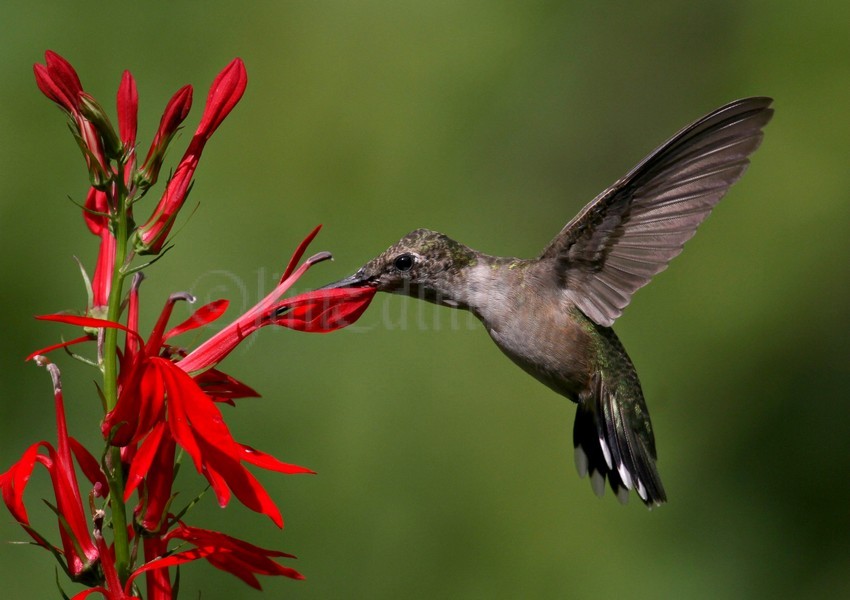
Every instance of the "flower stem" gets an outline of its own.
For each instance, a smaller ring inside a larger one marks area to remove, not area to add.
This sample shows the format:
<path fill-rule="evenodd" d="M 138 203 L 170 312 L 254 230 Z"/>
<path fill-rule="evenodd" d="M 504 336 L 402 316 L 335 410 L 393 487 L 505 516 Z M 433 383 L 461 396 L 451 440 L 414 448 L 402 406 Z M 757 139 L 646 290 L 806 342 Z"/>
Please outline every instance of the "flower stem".
<path fill-rule="evenodd" d="M 130 551 L 127 527 L 126 507 L 124 501 L 124 476 L 122 468 L 120 447 L 109 445 L 105 468 L 110 490 L 110 503 L 113 528 L 115 563 L 118 574 L 122 581 L 126 581 L 130 570 Z M 116 240 L 116 254 L 108 304 L 107 320 L 117 323 L 120 318 L 125 259 L 127 251 L 128 231 L 128 208 L 129 204 L 126 200 L 126 190 L 123 185 L 123 177 L 120 172 L 116 189 L 116 218 L 113 220 Z M 104 394 L 107 413 L 115 408 L 118 398 L 118 357 L 117 352 L 118 330 L 114 328 L 106 328 L 104 335 L 103 360 Z"/>

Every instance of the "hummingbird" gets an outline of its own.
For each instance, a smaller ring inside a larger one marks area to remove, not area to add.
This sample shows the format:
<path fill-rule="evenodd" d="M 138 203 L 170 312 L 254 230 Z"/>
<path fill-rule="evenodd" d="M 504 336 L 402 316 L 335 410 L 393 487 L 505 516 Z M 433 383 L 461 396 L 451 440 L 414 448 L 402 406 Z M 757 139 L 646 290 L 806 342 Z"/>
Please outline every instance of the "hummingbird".
<path fill-rule="evenodd" d="M 667 497 L 658 472 L 654 432 L 636 369 L 611 326 L 630 302 L 633 294 L 667 266 L 749 164 L 749 156 L 760 146 L 764 127 L 772 117 L 771 98 L 753 97 L 730 102 L 682 129 L 584 207 L 534 259 L 494 256 L 477 251 L 437 231 L 415 229 L 349 276 L 322 289 L 370 286 L 380 291 L 411 296 L 451 308 L 469 311 L 478 318 L 501 351 L 531 376 L 577 404 L 573 430 L 574 460 L 580 477 L 590 476 L 591 489 L 602 497 L 606 480 L 621 503 L 626 503 L 632 489 L 649 508 L 665 503 Z"/>

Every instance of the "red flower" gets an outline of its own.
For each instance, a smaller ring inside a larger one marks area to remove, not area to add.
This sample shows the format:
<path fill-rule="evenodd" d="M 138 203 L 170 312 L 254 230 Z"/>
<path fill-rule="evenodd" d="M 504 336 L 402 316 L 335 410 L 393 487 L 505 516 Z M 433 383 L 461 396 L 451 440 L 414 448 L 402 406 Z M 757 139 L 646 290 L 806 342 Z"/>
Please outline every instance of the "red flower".
<path fill-rule="evenodd" d="M 188 195 L 191 182 L 205 144 L 240 99 L 247 85 L 247 75 L 243 61 L 237 57 L 216 78 L 211 87 L 201 121 L 186 151 L 151 217 L 138 229 L 136 249 L 141 254 L 156 254 L 160 252 L 166 240 L 178 212 L 182 207 Z"/>
<path fill-rule="evenodd" d="M 138 596 L 136 578 L 144 573 L 148 600 L 171 600 L 174 594 L 169 568 L 202 558 L 259 590 L 259 575 L 281 575 L 301 580 L 300 573 L 280 563 L 290 554 L 262 548 L 218 532 L 186 526 L 180 520 L 194 502 L 172 515 L 178 445 L 208 482 L 222 507 L 234 496 L 249 509 L 267 515 L 281 528 L 284 521 L 277 506 L 248 465 L 283 473 L 309 473 L 309 469 L 286 463 L 235 440 L 223 419 L 220 404 L 258 393 L 215 367 L 249 334 L 269 324 L 305 331 L 328 332 L 353 323 L 366 309 L 376 290 L 359 288 L 320 290 L 285 299 L 280 298 L 313 265 L 331 256 L 322 252 L 299 264 L 318 227 L 298 247 L 273 293 L 193 351 L 173 346 L 172 338 L 215 321 L 228 309 L 224 299 L 200 307 L 183 323 L 168 329 L 174 306 L 179 300 L 195 301 L 189 294 L 172 294 L 147 339 L 139 334 L 139 297 L 143 265 L 133 264 L 136 255 L 161 253 L 177 215 L 187 199 L 198 162 L 208 140 L 240 100 L 248 82 L 243 62 L 236 58 L 214 79 L 201 121 L 152 215 L 142 227 L 137 227 L 132 208 L 158 178 L 166 149 L 191 107 L 192 87 L 184 86 L 169 101 L 143 164 L 137 168 L 138 91 L 132 73 L 124 71 L 116 96 L 118 126 L 114 128 L 102 105 L 84 91 L 76 72 L 66 60 L 49 50 L 34 68 L 37 86 L 69 116 L 72 132 L 87 162 L 91 185 L 84 207 L 85 224 L 101 243 L 92 279 L 83 271 L 89 298 L 85 316 L 51 315 L 38 318 L 84 327 L 87 335 L 50 346 L 29 356 L 48 369 L 53 379 L 58 441 L 55 447 L 44 441 L 33 444 L 0 478 L 0 494 L 9 511 L 36 543 L 50 550 L 73 580 L 93 587 L 74 596 L 78 600 L 98 593 L 109 600 L 129 600 Z M 104 377 L 100 395 L 105 413 L 100 427 L 106 445 L 98 460 L 68 434 L 58 369 L 38 353 L 97 339 L 97 364 Z M 48 469 L 56 502 L 48 505 L 58 517 L 62 547 L 55 546 L 32 527 L 22 498 L 37 462 Z M 82 496 L 77 479 L 77 467 L 92 486 Z M 133 522 L 128 525 L 129 499 L 138 496 Z M 127 270 L 137 273 L 125 298 Z M 111 526 L 111 545 L 104 540 L 104 524 Z M 123 349 L 119 343 L 118 330 L 124 333 Z M 144 564 L 134 570 L 142 555 Z"/>
<path fill-rule="evenodd" d="M 39 363 L 47 367 L 53 380 L 57 427 L 57 448 L 46 442 L 39 442 L 31 446 L 17 463 L 0 476 L 0 486 L 5 504 L 13 516 L 33 538 L 38 544 L 56 553 L 57 549 L 31 527 L 23 501 L 24 492 L 36 462 L 42 464 L 49 472 L 54 490 L 62 547 L 65 562 L 63 566 L 74 580 L 85 580 L 99 556 L 99 552 L 89 535 L 90 525 L 85 515 L 72 459 L 72 450 L 84 472 L 94 485 L 94 495 L 105 495 L 107 484 L 96 460 L 75 440 L 69 437 L 65 420 L 64 405 L 58 368 L 45 359 Z M 48 452 L 46 456 L 37 451 L 42 447 Z"/>
<path fill-rule="evenodd" d="M 79 113 L 79 96 L 82 91 L 82 85 L 76 72 L 70 64 L 62 57 L 54 52 L 47 50 L 45 54 L 45 65 L 38 64 L 34 65 L 34 72 L 39 89 L 50 99 L 56 103 L 72 116 Z"/>
<path fill-rule="evenodd" d="M 222 533 L 177 523 L 177 527 L 164 536 L 144 538 L 143 545 L 147 562 L 133 572 L 122 588 L 115 569 L 114 556 L 97 531 L 95 535 L 102 558 L 101 562 L 106 586 L 98 586 L 84 591 L 74 596 L 71 600 L 82 600 L 94 593 L 99 593 L 108 600 L 129 600 L 137 597 L 132 594 L 134 580 L 142 574 L 146 575 L 148 600 L 172 600 L 173 592 L 167 569 L 204 558 L 213 566 L 234 575 L 255 589 L 262 589 L 256 575 L 283 576 L 300 580 L 305 579 L 297 570 L 279 564 L 275 559 L 282 558 L 296 558 L 290 554 L 260 547 Z M 167 546 L 172 539 L 191 544 L 194 548 L 168 555 Z"/>
<path fill-rule="evenodd" d="M 34 73 L 38 87 L 47 97 L 59 105 L 71 118 L 75 125 L 75 134 L 85 157 L 93 181 L 100 185 L 108 180 L 108 171 L 100 136 L 95 125 L 82 114 L 81 107 L 83 88 L 76 71 L 62 56 L 48 50 L 45 54 L 45 65 L 38 64 L 34 65 Z"/>
<path fill-rule="evenodd" d="M 167 147 L 180 125 L 187 116 L 192 104 L 193 89 L 191 85 L 186 85 L 176 92 L 167 105 L 161 119 L 159 127 L 153 140 L 144 163 L 140 169 L 137 178 L 138 183 L 144 190 L 153 185 L 157 179 Z"/>
<path fill-rule="evenodd" d="M 159 423 L 150 432 L 132 460 L 127 480 L 128 485 L 125 495 L 128 500 L 135 488 L 140 485 L 140 496 L 143 500 L 139 505 L 136 512 L 136 520 L 147 532 L 160 532 L 172 498 L 172 488 L 175 472 L 174 465 L 176 445 L 164 423 Z"/>
<path fill-rule="evenodd" d="M 283 300 L 277 300 L 311 266 L 331 256 L 320 252 L 295 269 L 308 244 L 319 231 L 317 227 L 296 250 L 277 288 L 257 305 L 196 349 L 183 356 L 167 343 L 170 338 L 209 323 L 221 316 L 228 305 L 225 301 L 214 302 L 198 309 L 190 318 L 167 332 L 166 327 L 175 302 L 192 298 L 181 293 L 171 296 L 146 342 L 137 331 L 140 276 L 135 278 L 129 297 L 126 326 L 101 319 L 68 315 L 49 315 L 38 318 L 92 328 L 111 327 L 126 331 L 126 344 L 121 360 L 118 403 L 103 421 L 102 432 L 113 444 L 123 446 L 140 444 L 131 466 L 125 490 L 126 499 L 140 484 L 145 483 L 141 524 L 151 531 L 157 531 L 170 497 L 170 478 L 167 471 L 152 475 L 154 461 L 173 455 L 175 442 L 189 454 L 197 470 L 210 482 L 221 507 L 229 502 L 231 492 L 247 507 L 270 517 L 279 526 L 283 526 L 280 512 L 263 487 L 242 463 L 249 463 L 259 467 L 284 473 L 308 473 L 308 469 L 285 463 L 234 440 L 214 400 L 255 394 L 250 388 L 215 370 L 212 376 L 204 370 L 211 369 L 251 333 L 266 325 L 275 324 L 306 331 L 331 331 L 353 323 L 367 307 L 375 290 L 351 289 L 320 290 Z M 49 349 L 84 341 L 89 338 L 78 338 Z M 194 379 L 189 373 L 201 371 Z"/>
<path fill-rule="evenodd" d="M 101 240 L 96 265 L 92 282 L 92 297 L 90 301 L 89 314 L 96 317 L 105 316 L 106 308 L 108 304 L 113 275 L 116 250 L 116 240 L 109 228 L 104 226 L 99 234 Z"/>
<path fill-rule="evenodd" d="M 118 91 L 116 100 L 120 139 L 123 145 L 124 161 L 124 183 L 128 185 L 132 181 L 136 158 L 136 146 L 138 103 L 138 94 L 135 81 L 130 71 L 124 71 Z"/>
<path fill-rule="evenodd" d="M 262 548 L 219 532 L 187 526 L 180 522 L 177 527 L 164 537 L 168 540 L 182 540 L 192 544 L 197 548 L 173 555 L 170 559 L 175 561 L 189 557 L 193 559 L 204 558 L 215 567 L 234 575 L 252 587 L 262 589 L 256 575 L 280 575 L 296 579 L 305 579 L 299 572 L 276 562 L 273 558 L 295 558 L 293 555 L 278 551 Z"/>
<path fill-rule="evenodd" d="M 312 265 L 332 257 L 328 253 L 320 253 L 310 258 L 296 270 L 296 266 L 305 252 L 307 247 L 320 230 L 320 225 L 310 233 L 295 251 L 277 287 L 260 302 L 218 333 L 195 349 L 176 364 L 188 372 L 203 370 L 218 363 L 249 335 L 267 325 L 277 325 L 308 332 L 330 332 L 354 323 L 365 311 L 375 294 L 375 288 L 350 288 L 312 291 L 284 300 L 278 300 Z"/>
<path fill-rule="evenodd" d="M 124 71 L 117 94 L 116 103 L 119 127 L 119 135 L 128 152 L 134 152 L 137 132 L 138 94 L 136 84 L 132 74 L 128 71 Z"/>
<path fill-rule="evenodd" d="M 84 206 L 83 217 L 90 231 L 95 235 L 100 235 L 102 231 L 108 227 L 108 218 L 110 209 L 109 198 L 105 192 L 92 187 L 88 192 Z"/>

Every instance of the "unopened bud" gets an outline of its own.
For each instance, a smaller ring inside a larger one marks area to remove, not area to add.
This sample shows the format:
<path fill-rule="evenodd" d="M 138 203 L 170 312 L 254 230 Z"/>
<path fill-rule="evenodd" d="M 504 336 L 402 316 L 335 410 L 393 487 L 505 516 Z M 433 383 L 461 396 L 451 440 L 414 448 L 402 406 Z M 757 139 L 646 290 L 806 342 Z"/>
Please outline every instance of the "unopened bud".
<path fill-rule="evenodd" d="M 102 141 L 104 152 L 109 159 L 120 160 L 123 154 L 123 145 L 121 141 L 103 108 L 93 97 L 83 92 L 80 95 L 80 111 L 83 116 L 94 125 L 96 131 Z"/>
<path fill-rule="evenodd" d="M 169 101 L 163 114 L 156 134 L 144 163 L 134 176 L 135 183 L 143 191 L 153 185 L 157 180 L 168 146 L 191 108 L 193 92 L 192 86 L 188 85 L 178 90 Z"/>

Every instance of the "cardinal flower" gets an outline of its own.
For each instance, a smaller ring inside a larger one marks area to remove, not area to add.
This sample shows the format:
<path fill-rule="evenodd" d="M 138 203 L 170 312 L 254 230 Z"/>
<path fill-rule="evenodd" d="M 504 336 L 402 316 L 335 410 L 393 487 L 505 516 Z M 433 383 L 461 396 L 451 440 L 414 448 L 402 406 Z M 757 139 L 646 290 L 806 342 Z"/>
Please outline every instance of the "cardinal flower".
<path fill-rule="evenodd" d="M 187 294 L 174 294 L 169 299 L 147 340 L 138 333 L 138 302 L 141 277 L 136 275 L 130 291 L 127 312 L 127 325 L 96 318 L 67 315 L 49 315 L 38 318 L 92 328 L 116 328 L 126 333 L 126 343 L 121 358 L 118 401 L 114 409 L 107 414 L 102 425 L 102 433 L 115 446 L 139 446 L 129 471 L 125 493 L 127 499 L 144 481 L 146 495 L 141 525 L 156 532 L 170 498 L 170 472 L 151 469 L 155 462 L 173 456 L 175 444 L 186 451 L 196 468 L 209 482 L 221 506 L 227 505 L 232 494 L 248 508 L 268 516 L 279 526 L 283 524 L 279 510 L 260 483 L 244 465 L 248 464 L 283 473 L 308 473 L 309 469 L 287 463 L 234 440 L 215 401 L 255 394 L 250 388 L 213 368 L 249 335 L 262 327 L 272 324 L 305 331 L 326 332 L 351 324 L 364 312 L 375 292 L 371 289 L 346 289 L 320 290 L 281 300 L 281 296 L 312 266 L 331 257 L 326 253 L 319 253 L 297 266 L 310 242 L 319 231 L 318 226 L 297 248 L 277 287 L 255 306 L 193 351 L 184 354 L 167 342 L 176 335 L 198 328 L 219 318 L 227 308 L 227 301 L 215 301 L 198 309 L 188 320 L 166 331 L 175 302 L 194 299 Z M 38 353 L 88 340 L 82 337 L 42 350 Z"/>
<path fill-rule="evenodd" d="M 258 468 L 288 474 L 313 472 L 280 460 L 235 439 L 224 420 L 221 405 L 258 394 L 252 388 L 220 370 L 218 364 L 246 338 L 264 326 L 275 325 L 308 332 L 330 332 L 355 322 L 373 299 L 374 288 L 323 289 L 286 298 L 282 297 L 310 267 L 331 257 L 321 252 L 301 262 L 307 247 L 318 232 L 317 227 L 297 248 L 273 292 L 194 349 L 175 345 L 175 338 L 221 319 L 229 306 L 226 300 L 211 301 L 175 327 L 169 323 L 176 303 L 196 301 L 188 292 L 171 294 L 150 333 L 144 337 L 139 328 L 141 273 L 155 261 L 139 265 L 138 254 L 162 254 L 177 215 L 186 201 L 201 154 L 210 138 L 240 100 L 248 82 L 244 63 L 236 58 L 214 80 L 199 124 L 153 212 L 140 227 L 132 212 L 159 177 L 166 151 L 192 106 L 192 86 L 181 87 L 168 102 L 144 161 L 137 155 L 138 93 L 132 73 L 124 71 L 116 96 L 117 128 L 113 126 L 102 105 L 85 91 L 72 65 L 58 54 L 47 51 L 44 64 L 34 65 L 36 81 L 42 92 L 68 115 L 72 132 L 86 160 L 90 187 L 82 209 L 87 228 L 99 239 L 98 259 L 91 278 L 83 271 L 89 301 L 82 316 L 64 313 L 37 318 L 84 328 L 85 334 L 30 354 L 52 374 L 57 424 L 57 443 L 37 442 L 0 477 L 3 503 L 37 544 L 51 550 L 72 580 L 90 586 L 73 600 L 98 594 L 109 600 L 128 600 L 139 597 L 138 577 L 144 575 L 147 600 L 172 600 L 178 583 L 170 568 L 201 559 L 259 589 L 259 575 L 281 575 L 299 580 L 301 574 L 281 563 L 292 555 L 256 546 L 222 533 L 184 524 L 193 500 L 172 512 L 180 456 L 184 456 L 206 480 L 222 508 L 235 496 L 238 501 L 283 527 L 280 510 L 253 472 Z M 98 387 L 103 414 L 100 428 L 104 446 L 97 459 L 68 434 L 58 369 L 41 355 L 59 348 L 97 340 L 95 360 L 75 357 L 97 367 L 104 381 Z M 37 463 L 45 467 L 51 479 L 55 501 L 47 504 L 58 517 L 60 544 L 54 545 L 32 526 L 22 497 Z M 77 481 L 78 469 L 89 483 Z"/>
<path fill-rule="evenodd" d="M 85 514 L 72 456 L 72 452 L 92 485 L 92 494 L 102 496 L 106 495 L 107 483 L 96 459 L 78 442 L 68 434 L 65 418 L 64 406 L 59 369 L 41 356 L 38 363 L 46 366 L 51 375 L 53 383 L 57 425 L 57 443 L 56 447 L 44 441 L 33 444 L 11 468 L 0 476 L 0 485 L 4 502 L 13 516 L 38 544 L 54 552 L 69 576 L 78 581 L 86 581 L 94 576 L 92 570 L 99 557 L 99 552 L 89 533 L 91 527 Z M 44 465 L 50 476 L 57 505 L 52 507 L 57 514 L 62 545 L 61 551 L 50 543 L 30 525 L 29 517 L 23 502 L 23 495 L 36 463 Z"/>

